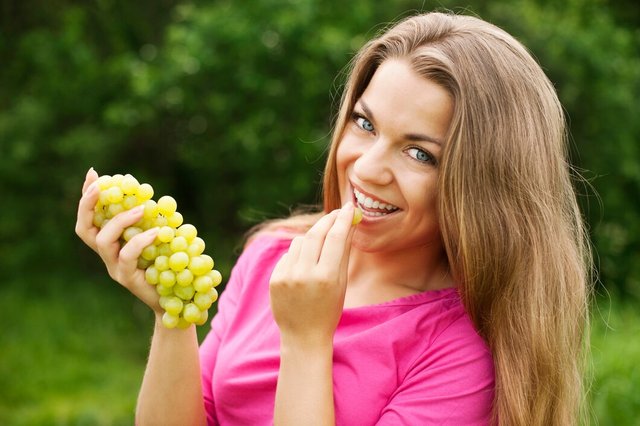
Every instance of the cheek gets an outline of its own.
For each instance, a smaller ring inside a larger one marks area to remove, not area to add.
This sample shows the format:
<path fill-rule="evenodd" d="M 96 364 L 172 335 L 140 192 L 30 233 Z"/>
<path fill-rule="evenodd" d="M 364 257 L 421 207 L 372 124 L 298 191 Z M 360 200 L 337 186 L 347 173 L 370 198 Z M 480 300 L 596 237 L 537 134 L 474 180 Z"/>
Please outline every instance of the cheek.
<path fill-rule="evenodd" d="M 438 194 L 437 196 L 437 175 L 435 174 L 427 179 L 423 180 L 421 184 L 415 179 L 408 185 L 404 185 L 407 189 L 407 196 L 411 205 L 415 207 L 414 210 L 421 215 L 427 217 L 431 222 L 436 215 Z"/>
<path fill-rule="evenodd" d="M 354 160 L 354 156 L 352 151 L 348 142 L 348 138 L 343 138 L 338 146 L 336 153 L 336 166 L 339 183 L 342 189 L 347 177 L 348 168 L 352 164 Z"/>

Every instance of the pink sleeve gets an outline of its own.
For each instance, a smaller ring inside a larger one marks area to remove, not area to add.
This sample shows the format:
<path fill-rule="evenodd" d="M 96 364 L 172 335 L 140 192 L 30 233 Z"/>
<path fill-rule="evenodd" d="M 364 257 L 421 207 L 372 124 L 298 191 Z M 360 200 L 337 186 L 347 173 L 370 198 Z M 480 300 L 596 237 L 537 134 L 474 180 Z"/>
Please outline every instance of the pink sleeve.
<path fill-rule="evenodd" d="M 494 390 L 494 374 L 492 358 L 485 343 L 474 330 L 468 317 L 464 316 L 455 321 L 440 334 L 426 352 L 418 358 L 398 389 L 391 397 L 386 407 L 382 410 L 380 419 L 377 425 L 449 425 L 453 426 L 486 425 L 490 423 Z"/>
<path fill-rule="evenodd" d="M 215 411 L 212 390 L 212 378 L 217 356 L 218 349 L 222 338 L 229 323 L 235 314 L 237 302 L 242 291 L 243 277 L 243 256 L 241 255 L 233 269 L 229 279 L 217 302 L 217 312 L 211 323 L 211 329 L 201 344 L 199 352 L 203 394 L 208 425 L 217 425 L 218 423 L 214 415 Z"/>

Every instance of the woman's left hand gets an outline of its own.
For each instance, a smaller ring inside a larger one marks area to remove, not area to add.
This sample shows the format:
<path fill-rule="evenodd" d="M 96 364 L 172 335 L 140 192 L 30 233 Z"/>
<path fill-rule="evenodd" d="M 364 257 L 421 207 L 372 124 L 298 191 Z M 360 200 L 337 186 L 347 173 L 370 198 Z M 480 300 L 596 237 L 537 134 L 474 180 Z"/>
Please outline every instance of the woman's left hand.
<path fill-rule="evenodd" d="M 303 236 L 299 236 L 294 238 L 288 251 L 277 264 L 271 276 L 270 285 L 271 308 L 276 322 L 280 330 L 282 343 L 294 343 L 309 346 L 331 344 L 335 330 L 339 321 L 343 308 L 346 287 L 348 262 L 352 236 L 355 228 L 352 223 L 355 208 L 351 202 L 341 209 L 335 210 L 324 216 Z"/>

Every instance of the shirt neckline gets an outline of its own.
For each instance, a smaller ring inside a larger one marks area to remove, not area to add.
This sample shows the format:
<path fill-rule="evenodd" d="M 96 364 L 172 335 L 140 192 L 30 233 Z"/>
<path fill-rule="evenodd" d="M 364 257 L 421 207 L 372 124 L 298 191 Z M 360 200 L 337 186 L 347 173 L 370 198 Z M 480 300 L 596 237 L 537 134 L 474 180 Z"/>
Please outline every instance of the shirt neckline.
<path fill-rule="evenodd" d="M 417 305 L 442 299 L 448 296 L 459 295 L 458 288 L 456 287 L 447 287 L 447 288 L 432 290 L 427 290 L 423 292 L 401 297 L 384 302 L 353 307 L 343 309 L 343 312 L 349 312 L 358 310 L 367 309 L 387 307 L 409 305 Z"/>

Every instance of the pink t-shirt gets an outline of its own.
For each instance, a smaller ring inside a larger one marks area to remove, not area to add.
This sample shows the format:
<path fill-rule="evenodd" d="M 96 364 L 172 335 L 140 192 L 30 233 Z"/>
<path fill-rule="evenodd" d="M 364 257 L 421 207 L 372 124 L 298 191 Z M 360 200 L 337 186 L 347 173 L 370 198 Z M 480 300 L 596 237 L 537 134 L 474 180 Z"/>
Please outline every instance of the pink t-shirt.
<path fill-rule="evenodd" d="M 334 336 L 333 377 L 336 425 L 485 425 L 489 423 L 494 392 L 494 374 L 492 358 L 486 344 L 476 332 L 454 288 L 426 292 L 376 305 L 345 309 Z M 218 312 L 212 321 L 212 329 L 203 342 L 200 349 L 203 389 L 209 425 L 272 425 L 275 393 L 279 368 L 279 331 L 270 311 L 268 281 L 276 263 L 289 246 L 291 240 L 265 235 L 256 238 L 242 253 L 218 302 Z"/>

